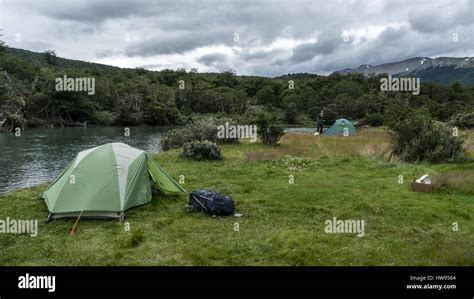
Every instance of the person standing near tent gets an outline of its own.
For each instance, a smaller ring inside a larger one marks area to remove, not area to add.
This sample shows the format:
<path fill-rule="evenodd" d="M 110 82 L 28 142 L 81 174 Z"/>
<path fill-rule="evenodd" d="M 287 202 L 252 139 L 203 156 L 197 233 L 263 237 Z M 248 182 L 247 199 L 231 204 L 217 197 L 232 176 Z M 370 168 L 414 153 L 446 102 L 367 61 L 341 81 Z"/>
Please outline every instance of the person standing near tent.
<path fill-rule="evenodd" d="M 323 109 L 317 117 L 317 133 L 323 133 L 324 114 Z"/>

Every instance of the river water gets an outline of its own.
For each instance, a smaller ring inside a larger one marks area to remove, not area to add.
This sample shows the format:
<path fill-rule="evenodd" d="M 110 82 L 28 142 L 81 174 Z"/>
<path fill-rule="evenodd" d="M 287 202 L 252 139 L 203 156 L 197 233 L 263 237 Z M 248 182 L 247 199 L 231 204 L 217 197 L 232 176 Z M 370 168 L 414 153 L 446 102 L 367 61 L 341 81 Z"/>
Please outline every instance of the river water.
<path fill-rule="evenodd" d="M 0 194 L 54 180 L 69 164 L 79 151 L 107 143 L 114 142 L 122 142 L 151 153 L 155 153 L 161 150 L 159 145 L 161 137 L 170 128 L 162 127 L 130 127 L 130 136 L 125 138 L 125 127 L 92 127 L 42 128 L 25 130 L 19 138 L 9 133 L 0 133 Z"/>

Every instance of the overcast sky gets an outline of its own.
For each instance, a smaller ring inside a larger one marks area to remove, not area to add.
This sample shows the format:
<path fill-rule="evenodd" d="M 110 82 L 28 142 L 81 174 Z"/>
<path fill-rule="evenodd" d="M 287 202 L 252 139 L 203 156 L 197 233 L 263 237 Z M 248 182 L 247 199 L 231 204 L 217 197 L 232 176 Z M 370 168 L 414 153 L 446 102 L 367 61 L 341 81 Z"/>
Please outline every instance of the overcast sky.
<path fill-rule="evenodd" d="M 359 1 L 340 0 L 313 1 L 293 0 L 282 1 L 204 0 L 198 1 L 86 0 L 52 1 L 0 0 L 0 26 L 3 30 L 3 38 L 9 46 L 42 52 L 46 49 L 54 49 L 60 57 L 90 61 L 124 67 L 143 67 L 153 70 L 168 68 L 196 68 L 201 72 L 219 72 L 231 69 L 242 75 L 257 75 L 274 76 L 295 72 L 307 72 L 325 74 L 341 69 L 357 67 L 361 64 L 379 64 L 419 56 L 435 57 L 440 56 L 474 56 L 474 0 L 380 1 L 373 0 Z"/>

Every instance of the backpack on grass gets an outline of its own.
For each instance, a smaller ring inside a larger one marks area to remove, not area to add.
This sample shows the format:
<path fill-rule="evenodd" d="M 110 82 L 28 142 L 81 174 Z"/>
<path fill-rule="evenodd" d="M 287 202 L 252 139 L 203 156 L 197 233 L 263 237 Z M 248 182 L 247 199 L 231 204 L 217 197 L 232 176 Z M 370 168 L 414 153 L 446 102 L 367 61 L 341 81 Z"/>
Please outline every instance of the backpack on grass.
<path fill-rule="evenodd" d="M 189 196 L 188 208 L 197 211 L 201 211 L 207 214 L 211 215 L 226 216 L 230 215 L 234 213 L 235 207 L 234 202 L 231 196 L 218 193 L 210 190 L 202 189 L 197 189 L 190 193 Z"/>

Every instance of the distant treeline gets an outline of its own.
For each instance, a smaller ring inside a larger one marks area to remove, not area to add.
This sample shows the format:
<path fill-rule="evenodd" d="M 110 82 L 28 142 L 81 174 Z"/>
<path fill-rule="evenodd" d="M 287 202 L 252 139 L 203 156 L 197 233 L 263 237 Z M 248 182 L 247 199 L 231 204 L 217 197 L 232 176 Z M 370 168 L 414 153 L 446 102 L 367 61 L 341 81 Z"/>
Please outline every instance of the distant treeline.
<path fill-rule="evenodd" d="M 320 76 L 312 74 L 291 74 L 274 78 L 247 76 L 236 76 L 232 71 L 220 73 L 199 73 L 195 70 L 177 70 L 149 71 L 142 69 L 124 69 L 56 57 L 54 51 L 38 53 L 8 48 L 4 44 L 0 48 L 0 118 L 6 119 L 6 124 L 19 127 L 52 125 L 59 126 L 84 122 L 101 125 L 182 125 L 195 114 L 212 114 L 231 117 L 242 121 L 248 115 L 260 109 L 275 114 L 279 120 L 287 124 L 313 125 L 318 114 L 323 110 L 326 123 L 330 124 L 337 118 L 344 118 L 372 126 L 383 125 L 387 115 L 401 106 L 410 109 L 424 107 L 434 119 L 445 122 L 460 114 L 474 111 L 474 88 L 461 86 L 457 81 L 449 86 L 422 82 L 420 95 L 414 95 L 408 92 L 380 92 L 380 78 L 386 76 L 365 77 L 359 74 Z M 92 96 L 85 92 L 55 91 L 55 79 L 66 75 L 70 78 L 80 77 L 95 78 L 95 92 Z"/>

